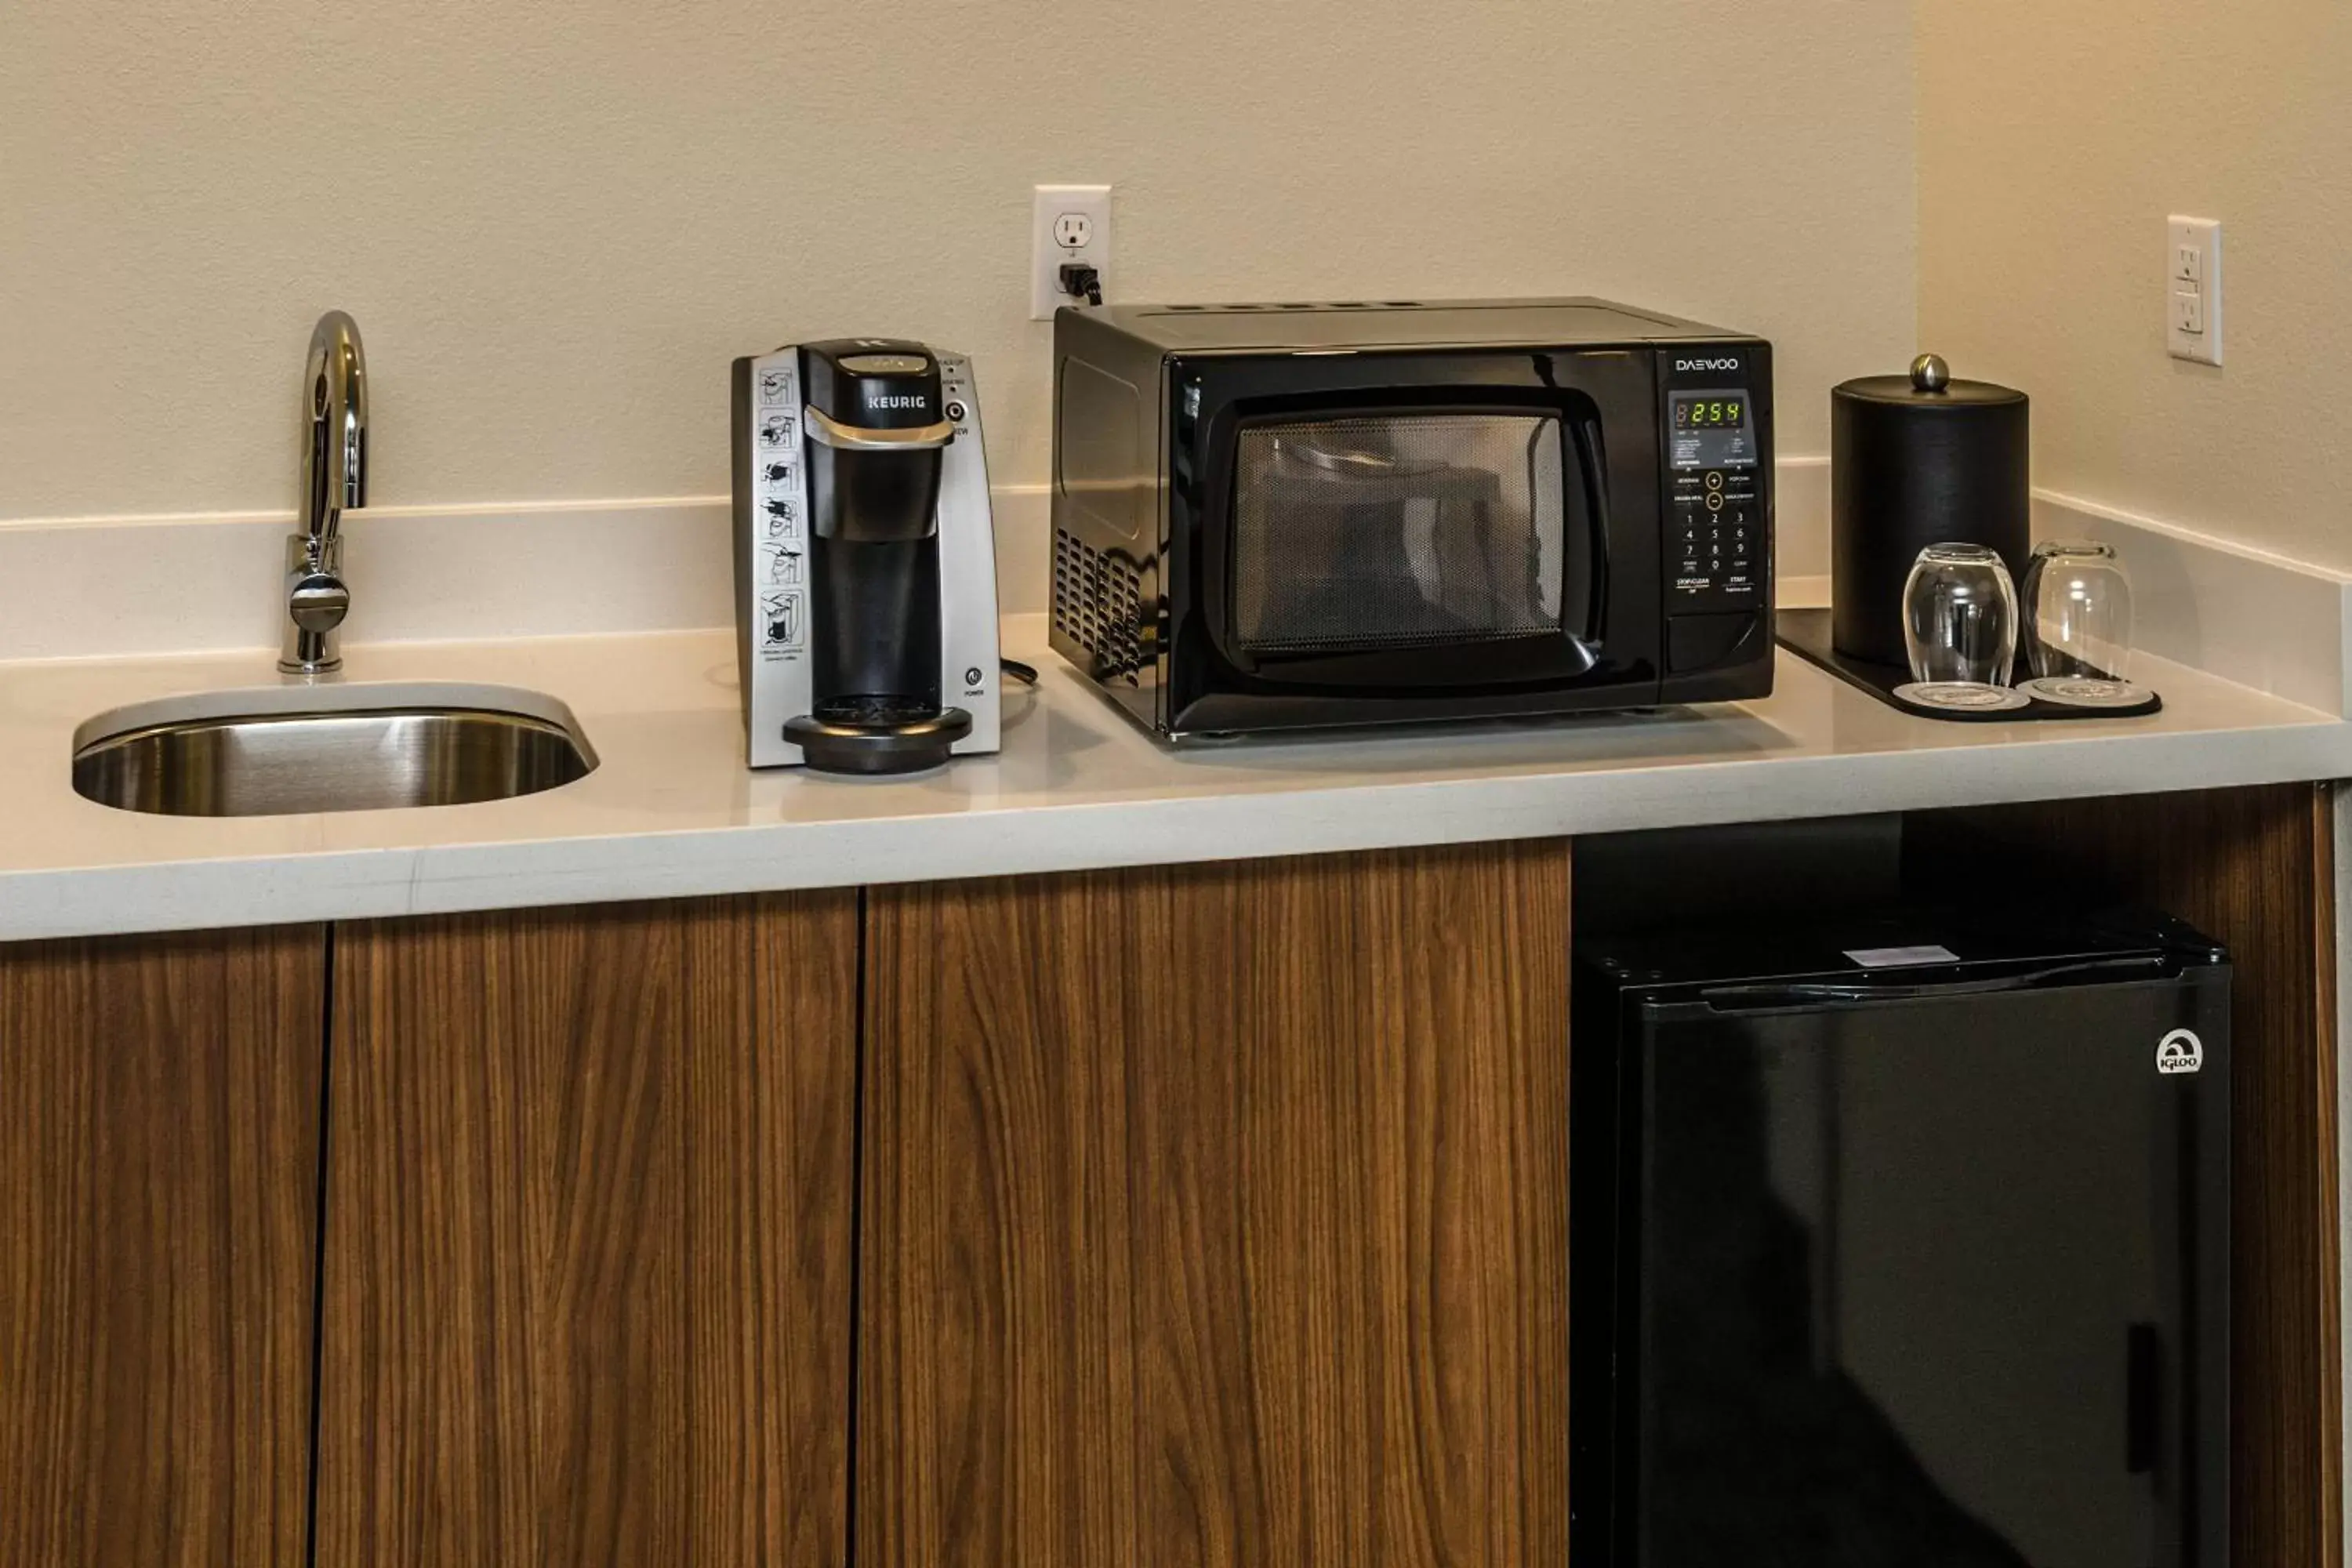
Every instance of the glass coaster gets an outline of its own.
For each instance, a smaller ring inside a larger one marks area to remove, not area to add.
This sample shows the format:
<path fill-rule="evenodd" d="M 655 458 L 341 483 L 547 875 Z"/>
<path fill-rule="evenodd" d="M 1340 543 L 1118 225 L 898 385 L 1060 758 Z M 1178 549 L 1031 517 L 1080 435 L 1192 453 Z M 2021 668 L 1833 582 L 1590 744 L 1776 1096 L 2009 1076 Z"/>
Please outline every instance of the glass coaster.
<path fill-rule="evenodd" d="M 2026 708 L 2031 700 L 2021 690 L 1982 683 L 1963 681 L 1910 682 L 1893 689 L 1895 698 L 1921 709 L 1948 711 L 1996 712 Z"/>
<path fill-rule="evenodd" d="M 2154 695 L 2148 689 L 2130 682 L 2093 677 L 2062 676 L 2039 678 L 2023 682 L 2018 689 L 2034 699 L 2063 706 L 2090 709 L 2111 709 L 2135 707 L 2147 703 Z"/>

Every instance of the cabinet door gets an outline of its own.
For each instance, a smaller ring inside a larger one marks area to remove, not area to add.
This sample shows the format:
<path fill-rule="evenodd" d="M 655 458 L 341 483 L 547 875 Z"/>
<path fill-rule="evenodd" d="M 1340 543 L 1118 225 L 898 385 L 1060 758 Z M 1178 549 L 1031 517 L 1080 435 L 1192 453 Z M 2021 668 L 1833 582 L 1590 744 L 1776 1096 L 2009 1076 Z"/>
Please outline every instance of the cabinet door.
<path fill-rule="evenodd" d="M 317 927 L 0 946 L 0 1567 L 297 1568 L 305 1560 L 325 936 Z"/>
<path fill-rule="evenodd" d="M 1567 1560 L 1567 848 L 1549 842 L 879 889 L 869 895 L 856 1516 L 859 1559 L 891 1568 L 1237 1568 L 1241 1565 L 1505 1568 Z"/>
<path fill-rule="evenodd" d="M 2338 1174 L 2337 921 L 2334 792 L 2347 786 L 2280 785 L 2013 805 L 1916 816 L 1906 828 L 1906 858 L 1932 878 L 1954 863 L 2036 865 L 2050 886 L 2133 900 L 2175 913 L 2229 947 L 2233 965 L 2231 1091 L 2231 1533 L 2233 1563 L 2334 1568 L 2344 1561 L 2343 1371 L 2338 1293 L 2342 1276 Z"/>
<path fill-rule="evenodd" d="M 845 893 L 467 916 L 344 927 L 337 934 L 322 1345 L 319 1563 L 837 1567 L 845 1556 L 858 899 Z"/>

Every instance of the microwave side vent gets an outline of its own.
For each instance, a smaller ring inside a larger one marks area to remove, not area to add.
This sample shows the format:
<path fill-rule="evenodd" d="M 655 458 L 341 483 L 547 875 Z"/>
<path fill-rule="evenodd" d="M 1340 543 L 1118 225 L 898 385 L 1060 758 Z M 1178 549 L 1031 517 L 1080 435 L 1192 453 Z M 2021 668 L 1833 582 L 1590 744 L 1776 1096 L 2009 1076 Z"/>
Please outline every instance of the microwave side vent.
<path fill-rule="evenodd" d="M 1140 577 L 1134 564 L 1118 555 L 1093 548 L 1066 528 L 1056 528 L 1053 614 L 1055 627 L 1086 651 L 1097 679 L 1121 679 L 1135 686 L 1140 663 Z"/>

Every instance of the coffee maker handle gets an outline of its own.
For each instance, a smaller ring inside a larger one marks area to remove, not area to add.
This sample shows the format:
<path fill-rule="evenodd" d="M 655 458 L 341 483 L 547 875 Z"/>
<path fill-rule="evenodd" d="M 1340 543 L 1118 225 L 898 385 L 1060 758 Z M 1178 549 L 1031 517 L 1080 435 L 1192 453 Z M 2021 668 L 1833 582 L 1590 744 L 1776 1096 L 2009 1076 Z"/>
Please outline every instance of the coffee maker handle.
<path fill-rule="evenodd" d="M 956 430 L 952 422 L 944 420 L 927 426 L 906 428 L 872 428 L 845 425 L 812 405 L 805 410 L 808 437 L 821 444 L 841 449 L 879 452 L 907 452 L 930 450 L 947 447 L 952 440 Z"/>

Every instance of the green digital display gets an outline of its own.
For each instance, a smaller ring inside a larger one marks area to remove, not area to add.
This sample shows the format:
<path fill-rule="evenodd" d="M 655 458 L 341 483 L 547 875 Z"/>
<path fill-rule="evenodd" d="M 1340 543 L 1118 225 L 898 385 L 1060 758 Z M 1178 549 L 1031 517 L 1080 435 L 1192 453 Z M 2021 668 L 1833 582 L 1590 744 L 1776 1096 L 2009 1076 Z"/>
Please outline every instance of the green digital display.
<path fill-rule="evenodd" d="M 1692 397 L 1675 399 L 1675 418 L 1676 430 L 1740 429 L 1744 427 L 1746 409 L 1743 398 Z"/>

